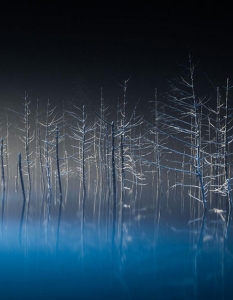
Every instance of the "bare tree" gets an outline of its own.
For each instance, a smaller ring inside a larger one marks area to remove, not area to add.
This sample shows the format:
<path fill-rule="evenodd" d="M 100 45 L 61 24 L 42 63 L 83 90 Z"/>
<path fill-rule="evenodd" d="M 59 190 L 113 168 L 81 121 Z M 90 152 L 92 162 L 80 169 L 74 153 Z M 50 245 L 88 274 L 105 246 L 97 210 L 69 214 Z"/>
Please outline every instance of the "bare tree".
<path fill-rule="evenodd" d="M 203 173 L 204 165 L 204 153 L 202 146 L 201 123 L 203 119 L 203 108 L 206 103 L 205 98 L 198 97 L 194 83 L 194 71 L 195 67 L 189 55 L 189 66 L 185 68 L 188 71 L 186 77 L 182 77 L 171 83 L 171 92 L 166 94 L 166 98 L 168 101 L 163 103 L 161 110 L 157 116 L 154 124 L 149 124 L 151 128 L 150 131 L 155 135 L 155 139 L 146 139 L 153 147 L 157 151 L 159 156 L 153 161 L 143 158 L 144 162 L 155 165 L 160 169 L 166 169 L 174 173 L 177 181 L 177 174 L 187 174 L 193 176 L 197 179 L 197 184 L 190 183 L 186 184 L 176 181 L 171 187 L 184 186 L 189 187 L 189 189 L 194 188 L 200 192 L 194 196 L 189 190 L 189 194 L 191 198 L 202 202 L 203 207 L 206 212 L 207 208 L 207 191 L 208 182 L 205 182 L 205 177 Z M 163 159 L 160 158 L 161 153 L 163 153 Z M 160 139 L 157 138 L 159 134 Z M 172 113 L 166 113 L 170 111 Z M 160 122 L 161 126 L 158 126 Z M 190 170 L 190 164 L 192 168 Z"/>
<path fill-rule="evenodd" d="M 52 199 L 52 173 L 51 169 L 52 157 L 54 156 L 54 152 L 56 149 L 56 142 L 54 142 L 55 138 L 54 137 L 54 128 L 59 125 L 62 121 L 62 117 L 58 118 L 55 113 L 55 111 L 56 107 L 55 107 L 51 109 L 49 108 L 50 104 L 49 99 L 47 102 L 47 106 L 45 120 L 44 122 L 40 122 L 40 125 L 44 127 L 45 131 L 45 136 L 43 142 L 43 154 L 45 167 L 46 171 L 47 187 L 47 201 L 46 205 L 47 209 L 47 226 L 50 216 L 50 211 Z M 42 205 L 43 207 L 43 202 Z"/>
<path fill-rule="evenodd" d="M 90 158 L 89 154 L 92 146 L 93 140 L 92 136 L 89 134 L 92 130 L 92 126 L 87 126 L 86 122 L 87 117 L 84 104 L 81 110 L 78 106 L 73 104 L 73 109 L 76 111 L 68 111 L 69 115 L 73 117 L 73 124 L 70 125 L 71 130 L 73 139 L 76 143 L 71 146 L 75 149 L 75 155 L 72 156 L 77 165 L 76 168 L 82 183 L 82 228 L 84 228 L 85 212 L 86 201 L 87 189 L 87 163 Z"/>

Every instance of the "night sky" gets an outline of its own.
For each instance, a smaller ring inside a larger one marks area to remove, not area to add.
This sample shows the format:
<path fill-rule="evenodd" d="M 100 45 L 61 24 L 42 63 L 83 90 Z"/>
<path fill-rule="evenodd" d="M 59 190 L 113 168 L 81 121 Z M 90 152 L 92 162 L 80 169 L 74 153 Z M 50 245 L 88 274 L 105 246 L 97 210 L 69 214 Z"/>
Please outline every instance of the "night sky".
<path fill-rule="evenodd" d="M 224 85 L 227 77 L 233 78 L 232 41 L 233 24 L 231 20 L 229 7 L 201 1 L 173 1 L 155 5 L 142 3 L 129 6 L 122 1 L 113 2 L 109 4 L 98 2 L 94 5 L 90 3 L 79 4 L 75 7 L 66 2 L 49 5 L 41 0 L 39 3 L 33 2 L 27 5 L 22 2 L 3 4 L 0 11 L 0 103 L 1 107 L 9 103 L 22 102 L 21 97 L 26 90 L 32 99 L 49 99 L 58 103 L 74 97 L 84 100 L 99 101 L 100 93 L 100 86 L 104 88 L 105 98 L 111 102 L 115 102 L 117 98 L 122 96 L 122 89 L 119 84 L 131 76 L 128 86 L 131 101 L 137 101 L 140 97 L 144 102 L 153 96 L 155 86 L 161 92 L 167 89 L 169 80 L 180 75 L 181 68 L 179 64 L 187 64 L 190 51 L 198 65 L 199 78 L 202 82 L 203 93 L 211 85 L 206 76 L 210 78 L 214 85 Z"/>

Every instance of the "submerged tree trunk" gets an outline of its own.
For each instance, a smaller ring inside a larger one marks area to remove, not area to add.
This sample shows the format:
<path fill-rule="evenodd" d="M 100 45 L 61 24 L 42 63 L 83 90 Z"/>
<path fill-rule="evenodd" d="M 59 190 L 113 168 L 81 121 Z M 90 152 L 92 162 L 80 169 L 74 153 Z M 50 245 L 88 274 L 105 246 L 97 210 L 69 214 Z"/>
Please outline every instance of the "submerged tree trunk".
<path fill-rule="evenodd" d="M 2 193 L 2 221 L 1 219 L 2 225 L 2 232 L 3 234 L 4 216 L 5 200 L 6 187 L 5 186 L 5 180 L 4 163 L 3 158 L 4 152 L 3 147 L 4 149 L 3 138 L 1 138 L 0 154 L 1 160 L 1 177 Z"/>
<path fill-rule="evenodd" d="M 56 128 L 56 160 L 57 170 L 57 174 L 59 189 L 59 194 L 60 204 L 62 201 L 62 193 L 61 176 L 60 172 L 59 157 L 58 145 L 59 143 L 59 130 L 57 126 Z"/>
<path fill-rule="evenodd" d="M 121 134 L 120 150 L 121 158 L 121 200 L 122 204 L 121 205 L 123 204 L 125 196 L 125 157 L 124 140 L 124 136 L 125 135 Z"/>
<path fill-rule="evenodd" d="M 58 248 L 59 233 L 60 227 L 60 223 L 62 208 L 62 204 L 63 200 L 62 195 L 61 175 L 60 174 L 59 155 L 59 151 L 58 147 L 59 143 L 59 130 L 57 125 L 56 127 L 56 160 L 57 170 L 57 174 L 59 189 L 59 208 L 58 219 L 57 232 L 57 236 L 56 247 Z"/>
<path fill-rule="evenodd" d="M 19 170 L 20 180 L 22 191 L 23 199 L 23 203 L 21 215 L 20 227 L 20 231 L 19 235 L 20 233 L 19 239 L 20 237 L 20 245 L 21 243 L 22 233 L 22 229 L 24 218 L 26 203 L 26 197 L 24 183 L 22 170 L 21 153 L 19 153 L 18 156 L 18 166 Z"/>
<path fill-rule="evenodd" d="M 28 95 L 25 95 L 25 114 L 24 119 L 25 117 L 25 150 L 27 166 L 28 185 L 28 189 L 30 194 L 31 186 L 31 178 L 30 161 L 30 154 L 29 147 L 30 143 L 32 140 L 32 138 L 30 138 L 30 130 L 29 117 L 30 113 L 29 106 L 30 102 L 28 101 L 27 100 Z"/>
<path fill-rule="evenodd" d="M 46 126 L 45 124 L 46 129 L 45 138 L 45 160 L 46 168 L 47 186 L 47 190 L 48 188 L 47 195 L 47 221 L 49 221 L 50 215 L 50 208 L 52 199 L 52 195 L 51 176 L 50 164 L 49 153 L 49 119 L 48 121 L 49 115 L 49 101 L 48 101 L 47 105 L 46 122 Z"/>
<path fill-rule="evenodd" d="M 227 79 L 226 95 L 225 112 L 225 124 L 224 143 L 224 161 L 225 175 L 226 189 L 229 206 L 232 208 L 233 206 L 231 191 L 231 188 L 229 174 L 229 164 L 228 160 L 229 142 L 229 114 L 228 109 L 229 111 L 228 105 L 228 101 L 229 101 L 228 97 L 229 89 L 229 79 Z"/>
<path fill-rule="evenodd" d="M 111 125 L 112 144 L 112 154 L 111 158 L 112 162 L 112 177 L 113 195 L 113 218 L 115 221 L 116 215 L 116 178 L 115 161 L 115 133 L 114 122 L 112 122 Z"/>

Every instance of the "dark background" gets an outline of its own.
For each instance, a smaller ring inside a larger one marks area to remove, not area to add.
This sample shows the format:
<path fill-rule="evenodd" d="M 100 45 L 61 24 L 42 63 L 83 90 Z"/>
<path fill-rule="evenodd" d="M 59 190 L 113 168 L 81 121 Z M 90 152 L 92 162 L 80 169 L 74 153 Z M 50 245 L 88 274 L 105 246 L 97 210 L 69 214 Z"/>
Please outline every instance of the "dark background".
<path fill-rule="evenodd" d="M 52 5 L 42 1 L 36 2 L 3 3 L 0 10 L 0 107 L 22 101 L 22 97 L 26 90 L 32 99 L 51 100 L 61 104 L 63 100 L 75 97 L 81 100 L 90 100 L 98 103 L 100 96 L 100 87 L 104 87 L 105 99 L 113 103 L 123 94 L 120 84 L 131 76 L 128 86 L 130 92 L 129 101 L 135 102 L 140 98 L 144 101 L 148 101 L 153 96 L 155 86 L 161 93 L 169 88 L 169 80 L 181 74 L 181 64 L 187 65 L 189 51 L 194 58 L 194 62 L 198 62 L 197 71 L 201 92 L 206 93 L 216 85 L 223 86 L 227 77 L 233 78 L 232 43 L 232 19 L 230 15 L 230 7 L 226 4 L 219 5 L 200 1 L 173 1 L 156 4 L 157 1 L 128 4 L 123 1 L 100 3 L 94 4 L 89 2 L 72 4 L 66 1 L 58 2 Z"/>

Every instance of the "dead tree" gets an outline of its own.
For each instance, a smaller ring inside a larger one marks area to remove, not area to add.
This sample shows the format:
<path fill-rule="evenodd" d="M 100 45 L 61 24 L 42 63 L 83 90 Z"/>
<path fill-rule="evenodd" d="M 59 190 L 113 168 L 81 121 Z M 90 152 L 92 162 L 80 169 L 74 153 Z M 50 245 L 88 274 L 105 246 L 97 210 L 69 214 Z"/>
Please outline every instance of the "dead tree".
<path fill-rule="evenodd" d="M 73 111 L 67 111 L 72 118 L 70 126 L 71 130 L 71 136 L 75 143 L 71 146 L 75 149 L 75 153 L 72 157 L 76 163 L 76 170 L 79 175 L 82 185 L 82 229 L 84 225 L 86 200 L 87 190 L 87 163 L 91 157 L 89 154 L 92 146 L 93 140 L 92 136 L 89 135 L 92 130 L 92 126 L 87 126 L 86 121 L 87 121 L 87 117 L 84 104 L 81 110 L 77 105 L 73 104 Z"/>
<path fill-rule="evenodd" d="M 183 77 L 171 83 L 171 92 L 166 94 L 167 102 L 165 100 L 154 125 L 149 123 L 150 131 L 154 134 L 160 136 L 160 141 L 152 140 L 147 138 L 147 142 L 155 149 L 160 149 L 160 153 L 163 153 L 163 159 L 152 161 L 150 157 L 142 159 L 145 163 L 154 165 L 161 169 L 165 169 L 175 173 L 191 175 L 196 178 L 197 184 L 190 183 L 186 184 L 175 181 L 171 188 L 175 188 L 179 186 L 195 189 L 200 192 L 194 195 L 189 191 L 189 196 L 193 199 L 201 202 L 205 212 L 207 209 L 207 204 L 208 182 L 205 182 L 205 177 L 203 173 L 204 159 L 204 153 L 202 146 L 201 123 L 203 119 L 203 108 L 206 103 L 205 98 L 198 97 L 194 83 L 194 71 L 195 67 L 189 55 L 189 66 L 185 69 L 188 71 L 186 77 Z M 159 121 L 162 126 L 157 126 Z M 192 168 L 190 170 L 190 164 Z"/>

